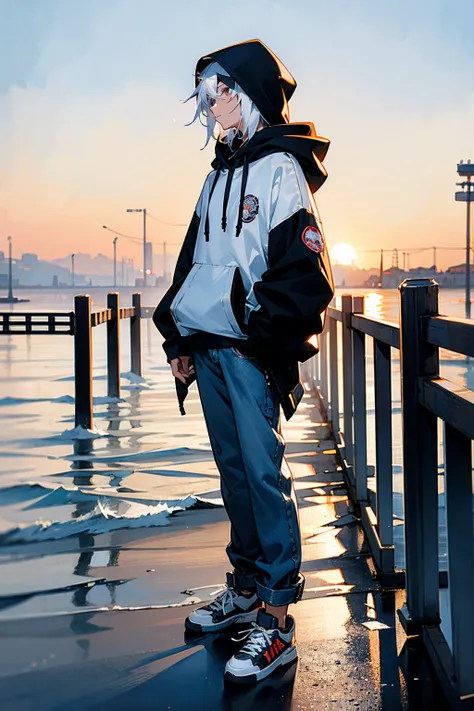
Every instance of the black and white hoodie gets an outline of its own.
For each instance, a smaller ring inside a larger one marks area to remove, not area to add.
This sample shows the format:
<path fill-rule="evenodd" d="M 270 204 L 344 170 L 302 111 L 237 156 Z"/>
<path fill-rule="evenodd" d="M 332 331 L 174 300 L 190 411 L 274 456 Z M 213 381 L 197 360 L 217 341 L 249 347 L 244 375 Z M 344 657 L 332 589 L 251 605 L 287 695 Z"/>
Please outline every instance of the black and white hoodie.
<path fill-rule="evenodd" d="M 278 389 L 285 416 L 291 417 L 302 395 L 298 364 L 317 352 L 317 346 L 308 339 L 322 332 L 324 312 L 334 293 L 332 273 L 323 231 L 313 195 L 327 177 L 323 162 L 330 140 L 316 135 L 313 123 L 287 123 L 288 109 L 287 102 L 297 85 L 286 68 L 258 39 L 220 50 L 200 59 L 197 65 L 196 78 L 207 62 L 218 61 L 242 87 L 271 125 L 256 132 L 249 141 L 231 147 L 216 141 L 216 155 L 198 200 L 177 263 L 172 284 L 155 310 L 153 320 L 165 339 L 163 346 L 169 361 L 180 355 L 190 355 L 195 348 L 234 346 L 246 354 L 260 356 Z"/>

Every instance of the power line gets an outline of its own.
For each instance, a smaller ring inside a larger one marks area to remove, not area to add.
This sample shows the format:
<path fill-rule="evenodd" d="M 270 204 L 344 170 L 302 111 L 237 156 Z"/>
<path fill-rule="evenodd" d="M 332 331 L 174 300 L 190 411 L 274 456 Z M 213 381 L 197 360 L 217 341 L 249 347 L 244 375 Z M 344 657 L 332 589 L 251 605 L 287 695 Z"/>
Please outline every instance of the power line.
<path fill-rule="evenodd" d="M 407 249 L 397 248 L 399 251 L 413 254 L 419 252 L 432 250 L 433 248 L 447 250 L 451 250 L 464 251 L 466 247 L 444 246 L 438 246 L 434 245 L 434 246 L 422 248 L 413 248 Z M 355 250 L 358 254 L 369 253 L 375 253 L 380 254 L 381 251 L 387 252 L 391 252 L 392 248 L 366 249 L 359 249 L 355 248 Z M 474 247 L 471 247 L 471 250 L 474 251 Z"/>
<path fill-rule="evenodd" d="M 188 225 L 189 224 L 181 223 L 176 223 L 165 221 L 154 216 L 147 212 L 147 216 L 150 217 L 159 223 L 165 225 L 175 227 L 187 227 Z"/>
<path fill-rule="evenodd" d="M 128 235 L 117 231 L 103 224 L 103 228 L 119 236 L 141 243 L 141 239 L 139 237 L 133 236 Z"/>
<path fill-rule="evenodd" d="M 131 240 L 140 244 L 142 244 L 142 239 L 136 236 L 131 236 L 120 232 L 108 227 L 104 225 L 103 228 L 117 235 Z M 166 240 L 156 241 L 152 240 L 148 240 L 146 241 L 156 245 L 162 245 L 164 241 L 168 244 L 177 245 L 181 245 L 184 241 L 174 241 L 174 242 Z M 148 217 L 148 212 L 147 215 Z"/>

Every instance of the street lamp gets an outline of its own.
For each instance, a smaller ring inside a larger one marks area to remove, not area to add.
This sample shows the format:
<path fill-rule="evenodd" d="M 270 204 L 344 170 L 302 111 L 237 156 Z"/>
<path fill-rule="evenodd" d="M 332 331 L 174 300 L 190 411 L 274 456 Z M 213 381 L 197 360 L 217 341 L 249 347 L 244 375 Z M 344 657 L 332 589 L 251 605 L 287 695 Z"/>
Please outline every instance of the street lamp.
<path fill-rule="evenodd" d="M 117 235 L 113 240 L 114 256 L 114 287 L 116 287 L 116 244 L 118 239 Z"/>
<path fill-rule="evenodd" d="M 75 277 L 74 265 L 75 253 L 71 254 L 71 275 L 72 287 L 74 287 Z"/>
<path fill-rule="evenodd" d="M 457 166 L 457 171 L 459 176 L 466 178 L 466 180 L 455 184 L 462 187 L 463 191 L 457 191 L 455 194 L 455 201 L 463 201 L 467 203 L 466 230 L 466 284 L 465 307 L 465 312 L 466 318 L 471 318 L 470 281 L 470 229 L 470 208 L 471 202 L 474 202 L 474 194 L 472 190 L 474 186 L 471 182 L 471 179 L 474 175 L 474 166 L 469 159 L 465 164 L 462 160 Z M 464 190 L 467 186 L 467 191 Z"/>
<path fill-rule="evenodd" d="M 143 212 L 143 285 L 146 286 L 147 282 L 147 256 L 146 252 L 147 250 L 146 243 L 147 245 L 146 236 L 146 208 L 142 208 L 138 209 L 126 209 L 127 212 Z"/>

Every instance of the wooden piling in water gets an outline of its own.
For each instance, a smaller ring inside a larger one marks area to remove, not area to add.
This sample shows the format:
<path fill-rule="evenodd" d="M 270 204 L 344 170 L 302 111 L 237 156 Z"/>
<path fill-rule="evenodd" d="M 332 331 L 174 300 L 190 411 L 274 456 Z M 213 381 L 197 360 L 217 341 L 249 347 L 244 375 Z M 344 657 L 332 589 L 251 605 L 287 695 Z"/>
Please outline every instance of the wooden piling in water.
<path fill-rule="evenodd" d="M 90 295 L 77 295 L 74 299 L 74 360 L 75 382 L 75 425 L 88 429 L 92 429 L 92 332 Z"/>
<path fill-rule="evenodd" d="M 108 397 L 120 397 L 120 294 L 116 292 L 107 294 L 107 308 L 112 310 L 111 318 L 107 320 L 107 373 Z"/>
<path fill-rule="evenodd" d="M 132 294 L 132 305 L 134 308 L 134 314 L 130 319 L 130 332 L 131 354 L 131 372 L 140 376 L 142 375 L 141 352 L 141 316 L 142 296 L 140 292 Z"/>

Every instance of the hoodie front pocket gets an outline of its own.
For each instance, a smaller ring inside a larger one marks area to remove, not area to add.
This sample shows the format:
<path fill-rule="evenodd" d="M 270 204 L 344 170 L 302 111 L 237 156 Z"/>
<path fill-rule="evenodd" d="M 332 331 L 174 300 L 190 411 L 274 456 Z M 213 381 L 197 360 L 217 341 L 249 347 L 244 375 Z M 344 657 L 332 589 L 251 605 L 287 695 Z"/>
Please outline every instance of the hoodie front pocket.
<path fill-rule="evenodd" d="M 237 320 L 243 321 L 243 307 L 245 303 L 245 296 L 241 276 L 237 265 L 217 265 L 201 263 L 195 263 L 189 273 L 170 307 L 172 316 L 181 335 L 186 336 L 198 331 L 202 331 L 230 337 L 245 337 Z"/>

